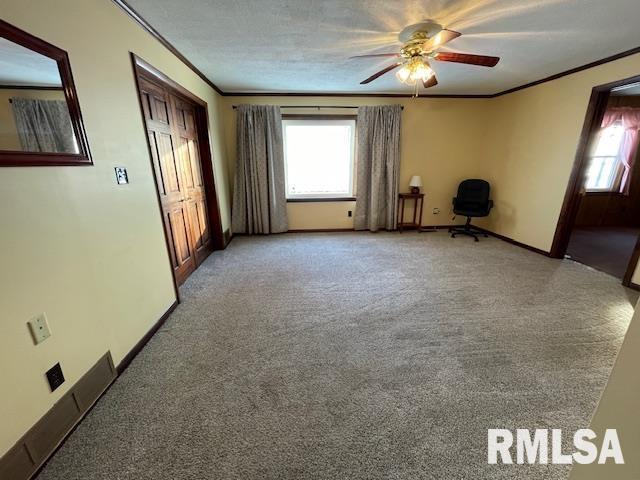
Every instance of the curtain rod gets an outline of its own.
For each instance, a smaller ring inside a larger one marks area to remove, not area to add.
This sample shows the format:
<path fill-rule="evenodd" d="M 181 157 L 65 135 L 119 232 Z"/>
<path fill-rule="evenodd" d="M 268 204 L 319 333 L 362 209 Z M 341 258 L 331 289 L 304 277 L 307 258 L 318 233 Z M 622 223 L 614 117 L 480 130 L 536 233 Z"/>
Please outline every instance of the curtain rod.
<path fill-rule="evenodd" d="M 304 105 L 297 105 L 289 106 L 281 105 L 280 108 L 287 108 L 287 109 L 291 108 L 314 109 L 355 109 L 359 106 L 344 106 L 340 105 L 340 106 L 336 105 L 332 106 Z M 232 105 L 233 109 L 237 109 L 238 105 Z M 402 105 L 400 109 L 405 109 Z"/>

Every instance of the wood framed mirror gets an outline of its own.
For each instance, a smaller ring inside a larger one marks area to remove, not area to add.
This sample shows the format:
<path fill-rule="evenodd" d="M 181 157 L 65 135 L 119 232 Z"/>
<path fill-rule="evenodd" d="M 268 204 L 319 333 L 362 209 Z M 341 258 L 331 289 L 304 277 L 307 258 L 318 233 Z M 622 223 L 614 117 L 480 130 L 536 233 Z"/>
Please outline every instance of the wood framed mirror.
<path fill-rule="evenodd" d="M 67 52 L 12 25 L 0 20 L 0 118 L 0 166 L 34 166 L 93 165 L 90 154 Z"/>

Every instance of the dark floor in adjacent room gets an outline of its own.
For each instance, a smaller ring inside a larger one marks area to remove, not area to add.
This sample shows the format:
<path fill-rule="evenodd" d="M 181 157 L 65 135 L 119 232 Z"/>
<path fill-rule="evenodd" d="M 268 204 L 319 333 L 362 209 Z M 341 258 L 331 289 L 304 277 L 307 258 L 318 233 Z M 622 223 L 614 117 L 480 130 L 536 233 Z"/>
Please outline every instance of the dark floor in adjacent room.
<path fill-rule="evenodd" d="M 573 229 L 567 253 L 571 259 L 621 279 L 623 278 L 640 233 L 640 228 L 626 227 L 577 227 Z"/>
<path fill-rule="evenodd" d="M 615 278 L 571 261 L 551 259 L 496 239 L 451 238 L 445 233 L 377 233 L 291 234 L 236 238 L 226 250 L 213 253 L 183 286 L 181 304 L 40 473 L 39 480 L 319 479 L 556 480 L 568 478 L 568 465 L 487 465 L 487 428 L 560 428 L 568 432 L 587 427 L 607 380 L 632 315 L 638 292 L 624 288 Z"/>

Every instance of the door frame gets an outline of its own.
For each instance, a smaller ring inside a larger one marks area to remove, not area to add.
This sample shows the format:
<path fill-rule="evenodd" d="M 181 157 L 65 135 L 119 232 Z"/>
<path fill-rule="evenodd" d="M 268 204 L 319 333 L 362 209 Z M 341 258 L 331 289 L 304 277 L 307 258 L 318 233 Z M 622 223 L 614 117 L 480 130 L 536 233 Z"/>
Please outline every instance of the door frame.
<path fill-rule="evenodd" d="M 193 104 L 195 108 L 195 118 L 200 154 L 200 161 L 206 200 L 207 215 L 212 238 L 213 251 L 225 249 L 225 245 L 218 199 L 215 185 L 214 166 L 214 160 L 209 139 L 209 124 L 207 103 L 131 51 L 131 58 L 133 67 L 136 91 L 144 128 L 144 133 L 148 150 L 150 164 L 156 190 L 156 196 L 167 252 L 167 257 L 171 266 L 173 282 L 177 301 L 180 302 L 179 290 L 172 263 L 170 241 L 166 230 L 159 190 L 159 184 L 153 163 L 152 147 L 150 143 L 146 128 L 146 121 L 142 104 L 139 77 L 145 77 L 155 82 L 159 83 L 173 94 Z"/>
<path fill-rule="evenodd" d="M 639 75 L 593 87 L 589 101 L 571 173 L 569 179 L 549 256 L 555 258 L 564 258 L 577 215 L 581 196 L 580 192 L 585 178 L 591 142 L 601 125 L 612 89 L 640 81 Z M 630 281 L 640 256 L 640 235 L 623 279 L 623 285 L 635 287 Z"/>

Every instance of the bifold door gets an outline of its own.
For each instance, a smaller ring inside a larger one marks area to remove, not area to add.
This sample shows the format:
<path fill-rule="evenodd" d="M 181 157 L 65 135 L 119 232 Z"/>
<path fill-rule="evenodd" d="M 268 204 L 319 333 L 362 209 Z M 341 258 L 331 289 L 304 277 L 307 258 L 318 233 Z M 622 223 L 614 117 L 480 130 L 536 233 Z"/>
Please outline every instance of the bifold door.
<path fill-rule="evenodd" d="M 195 106 L 188 101 L 175 95 L 165 87 L 144 77 L 139 77 L 139 84 L 141 100 L 156 178 L 156 182 L 161 202 L 164 225 L 169 241 L 169 249 L 176 282 L 180 285 L 213 250 L 206 206 L 206 199 L 203 182 L 200 150 L 196 128 L 195 113 Z"/>

